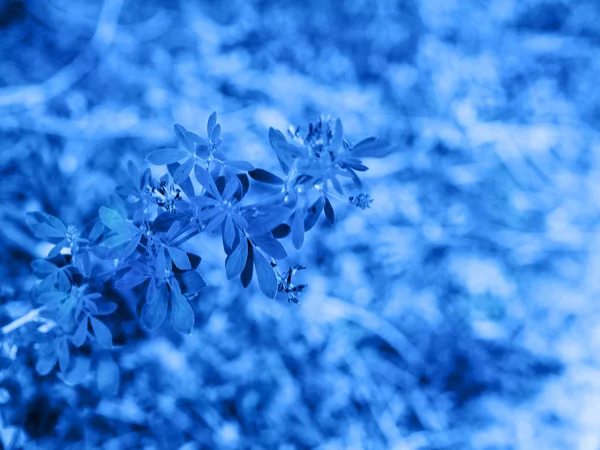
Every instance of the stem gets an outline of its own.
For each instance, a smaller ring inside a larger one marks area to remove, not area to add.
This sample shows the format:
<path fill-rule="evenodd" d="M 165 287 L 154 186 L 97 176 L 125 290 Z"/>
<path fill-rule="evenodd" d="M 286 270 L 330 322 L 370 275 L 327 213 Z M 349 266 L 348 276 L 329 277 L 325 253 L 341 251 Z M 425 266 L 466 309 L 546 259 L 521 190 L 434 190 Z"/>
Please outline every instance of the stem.
<path fill-rule="evenodd" d="M 171 246 L 176 247 L 182 244 L 200 233 L 200 231 L 196 229 L 194 229 L 191 233 L 186 236 L 181 237 L 177 240 L 171 243 Z"/>
<path fill-rule="evenodd" d="M 241 206 L 240 210 L 241 209 L 246 210 L 254 208 L 274 201 L 275 200 L 279 201 L 282 197 L 285 197 L 286 191 L 282 191 L 272 196 L 265 199 L 249 205 Z"/>
<path fill-rule="evenodd" d="M 35 321 L 39 319 L 39 313 L 42 311 L 43 307 L 40 307 L 29 312 L 23 316 L 6 325 L 2 327 L 1 331 L 3 335 L 8 334 L 26 324 Z"/>
<path fill-rule="evenodd" d="M 190 224 L 178 232 L 176 236 L 171 239 L 174 241 L 175 241 L 183 235 L 190 230 L 195 229 L 196 229 L 196 225 L 193 223 Z"/>

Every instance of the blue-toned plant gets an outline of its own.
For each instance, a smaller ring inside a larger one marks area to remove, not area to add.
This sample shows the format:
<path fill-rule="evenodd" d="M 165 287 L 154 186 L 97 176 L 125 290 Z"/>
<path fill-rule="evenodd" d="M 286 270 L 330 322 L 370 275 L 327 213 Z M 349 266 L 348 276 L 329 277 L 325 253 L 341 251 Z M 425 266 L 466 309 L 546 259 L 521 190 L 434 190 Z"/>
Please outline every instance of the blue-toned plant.
<path fill-rule="evenodd" d="M 344 138 L 341 121 L 322 118 L 302 136 L 297 128 L 289 128 L 289 140 L 279 130 L 269 129 L 269 140 L 283 173 L 282 177 L 244 161 L 228 159 L 222 147 L 221 127 L 214 112 L 208 119 L 206 139 L 176 124 L 174 128 L 179 147 L 154 150 L 147 155 L 147 161 L 154 166 L 166 166 L 165 174 L 156 179 L 148 167 L 142 173 L 134 162 L 127 163 L 128 179 L 109 195 L 106 206 L 100 207 L 98 220 L 87 230 L 73 225 L 66 225 L 59 219 L 42 212 L 27 213 L 27 223 L 35 236 L 54 245 L 46 258 L 33 261 L 32 268 L 40 281 L 31 292 L 37 309 L 1 329 L 5 334 L 33 320 L 43 322 L 39 329 L 44 336 L 36 366 L 38 374 L 45 375 L 57 369 L 58 376 L 68 385 L 82 382 L 95 361 L 98 387 L 103 392 L 116 393 L 119 383 L 119 368 L 109 353 L 113 346 L 113 333 L 119 326 L 119 309 L 137 311 L 146 330 L 156 330 L 168 316 L 174 329 L 184 335 L 191 334 L 194 326 L 194 312 L 190 303 L 207 284 L 198 269 L 202 257 L 181 248 L 185 242 L 202 233 L 220 234 L 225 254 L 225 269 L 228 280 L 238 280 L 245 289 L 255 276 L 260 291 L 270 299 L 280 296 L 295 304 L 306 286 L 295 282 L 295 274 L 306 267 L 295 265 L 280 271 L 280 262 L 289 256 L 280 241 L 289 236 L 295 249 L 302 248 L 305 233 L 313 228 L 322 214 L 331 225 L 336 221 L 332 199 L 342 200 L 344 179 L 350 180 L 359 193 L 350 197 L 348 202 L 363 209 L 369 207 L 372 199 L 364 193 L 358 173 L 368 170 L 360 158 L 385 156 L 391 147 L 379 138 L 368 138 L 354 145 Z M 247 202 L 251 186 L 255 181 L 274 191 L 266 198 Z"/>

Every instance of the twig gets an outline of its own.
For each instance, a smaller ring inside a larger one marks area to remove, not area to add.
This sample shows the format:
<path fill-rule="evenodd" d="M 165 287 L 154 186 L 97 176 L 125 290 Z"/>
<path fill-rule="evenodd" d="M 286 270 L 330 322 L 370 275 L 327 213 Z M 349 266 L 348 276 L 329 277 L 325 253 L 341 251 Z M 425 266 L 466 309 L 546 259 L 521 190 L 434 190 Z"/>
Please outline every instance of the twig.
<path fill-rule="evenodd" d="M 1 334 L 6 335 L 26 324 L 30 322 L 37 321 L 39 318 L 39 314 L 44 307 L 40 307 L 29 312 L 23 316 L 6 325 L 1 328 Z"/>

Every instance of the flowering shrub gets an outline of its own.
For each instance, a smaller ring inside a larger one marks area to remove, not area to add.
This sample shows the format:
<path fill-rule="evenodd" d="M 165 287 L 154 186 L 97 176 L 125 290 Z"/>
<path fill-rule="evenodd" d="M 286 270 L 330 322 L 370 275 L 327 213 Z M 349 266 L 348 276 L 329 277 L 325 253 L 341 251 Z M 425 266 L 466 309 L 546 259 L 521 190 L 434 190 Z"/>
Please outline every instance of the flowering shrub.
<path fill-rule="evenodd" d="M 113 328 L 118 326 L 118 310 L 127 307 L 138 312 L 144 328 L 151 331 L 161 326 L 168 315 L 173 329 L 184 335 L 191 334 L 194 327 L 194 313 L 190 303 L 207 284 L 199 271 L 201 256 L 185 251 L 181 245 L 202 233 L 219 234 L 226 255 L 225 269 L 228 280 L 238 280 L 245 289 L 255 277 L 261 292 L 271 300 L 278 296 L 296 304 L 307 285 L 296 283 L 295 276 L 304 266 L 294 265 L 284 269 L 281 265 L 288 255 L 281 241 L 290 236 L 294 248 L 301 249 L 305 233 L 313 228 L 322 215 L 332 225 L 335 221 L 334 203 L 345 195 L 343 180 L 349 180 L 356 191 L 364 187 L 357 173 L 368 170 L 360 158 L 386 156 L 392 147 L 384 140 L 372 137 L 353 144 L 345 138 L 341 121 L 322 118 L 302 136 L 300 129 L 289 128 L 290 141 L 279 130 L 269 129 L 269 140 L 283 173 L 282 177 L 244 161 L 229 160 L 222 150 L 221 127 L 214 112 L 209 116 L 205 139 L 177 124 L 174 128 L 179 147 L 156 149 L 147 155 L 147 161 L 154 166 L 166 166 L 166 173 L 156 179 L 149 167 L 142 172 L 132 160 L 127 163 L 128 179 L 108 196 L 107 204 L 99 209 L 98 219 L 88 229 L 64 223 L 58 218 L 43 212 L 27 213 L 27 224 L 36 237 L 54 245 L 46 258 L 33 261 L 32 268 L 39 281 L 32 293 L 37 309 L 3 328 L 5 334 L 30 321 L 40 321 L 44 339 L 35 368 L 40 375 L 47 375 L 56 369 L 58 377 L 70 386 L 81 383 L 95 362 L 97 385 L 101 392 L 116 394 L 119 384 L 119 368 L 109 352 L 113 347 Z M 364 210 L 373 201 L 368 194 L 360 192 L 349 197 L 346 201 Z M 251 186 L 257 182 L 272 190 L 267 198 L 249 201 Z"/>

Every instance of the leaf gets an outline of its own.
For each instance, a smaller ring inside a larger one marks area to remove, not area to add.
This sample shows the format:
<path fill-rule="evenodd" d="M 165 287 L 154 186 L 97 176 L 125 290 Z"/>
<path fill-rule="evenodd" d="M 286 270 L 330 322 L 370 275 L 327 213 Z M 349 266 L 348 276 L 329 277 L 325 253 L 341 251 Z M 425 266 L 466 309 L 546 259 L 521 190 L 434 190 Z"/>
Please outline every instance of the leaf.
<path fill-rule="evenodd" d="M 213 131 L 217 122 L 217 115 L 216 111 L 210 114 L 207 124 L 207 136 L 210 138 L 213 133 Z"/>
<path fill-rule="evenodd" d="M 158 328 L 164 321 L 166 317 L 168 304 L 164 290 L 157 290 L 157 294 L 153 302 L 151 303 L 147 301 L 142 310 L 142 322 L 148 330 L 152 331 Z"/>
<path fill-rule="evenodd" d="M 227 213 L 221 210 L 219 210 L 219 211 L 215 216 L 211 218 L 204 228 L 205 233 L 206 232 L 211 232 L 218 228 L 222 224 L 225 219 L 227 215 Z"/>
<path fill-rule="evenodd" d="M 44 376 L 48 374 L 53 370 L 57 360 L 54 349 L 54 346 L 51 344 L 47 344 L 42 351 L 36 363 L 35 370 L 39 375 Z"/>
<path fill-rule="evenodd" d="M 56 353 L 58 360 L 59 365 L 59 369 L 63 372 L 67 371 L 69 366 L 70 358 L 70 354 L 66 338 L 62 338 L 57 342 L 56 349 Z"/>
<path fill-rule="evenodd" d="M 117 308 L 117 304 L 113 302 L 107 301 L 104 301 L 100 302 L 95 302 L 96 307 L 96 311 L 94 313 L 95 316 L 104 316 L 112 314 Z"/>
<path fill-rule="evenodd" d="M 85 378 L 89 372 L 91 363 L 89 358 L 82 357 L 78 357 L 69 372 L 65 374 L 59 372 L 58 375 L 67 385 L 72 386 L 76 385 L 82 382 Z"/>
<path fill-rule="evenodd" d="M 186 150 L 178 148 L 166 148 L 155 150 L 149 153 L 146 159 L 148 162 L 154 165 L 164 165 L 174 163 L 184 158 L 189 154 Z"/>
<path fill-rule="evenodd" d="M 307 158 L 307 150 L 288 143 L 284 135 L 280 131 L 270 127 L 269 132 L 269 141 L 278 158 L 281 167 L 284 173 L 287 175 L 289 171 L 289 167 L 293 164 L 295 158 Z"/>
<path fill-rule="evenodd" d="M 100 359 L 97 369 L 96 378 L 98 390 L 103 394 L 111 396 L 117 395 L 119 389 L 120 379 L 120 373 L 118 365 L 111 357 L 107 355 Z"/>
<path fill-rule="evenodd" d="M 137 272 L 130 269 L 127 273 L 114 283 L 115 288 L 119 290 L 125 290 L 130 289 L 143 283 L 148 277 L 148 276 Z"/>
<path fill-rule="evenodd" d="M 31 266 L 37 276 L 42 276 L 54 273 L 60 269 L 50 262 L 44 259 L 37 259 L 31 262 Z"/>
<path fill-rule="evenodd" d="M 225 242 L 229 248 L 232 246 L 236 236 L 235 231 L 235 227 L 232 219 L 230 215 L 227 215 L 224 222 L 223 229 L 223 237 Z"/>
<path fill-rule="evenodd" d="M 248 172 L 251 178 L 257 181 L 269 184 L 277 185 L 281 185 L 285 184 L 285 181 L 271 172 L 261 169 L 255 169 Z"/>
<path fill-rule="evenodd" d="M 333 225 L 335 221 L 335 216 L 333 208 L 329 200 L 326 197 L 325 202 L 324 209 L 325 215 L 328 221 Z"/>
<path fill-rule="evenodd" d="M 163 232 L 167 232 L 174 222 L 186 219 L 184 215 L 177 212 L 176 213 L 168 212 L 163 212 L 157 216 L 154 220 L 152 224 L 152 228 L 156 231 Z"/>
<path fill-rule="evenodd" d="M 150 279 L 146 293 L 146 297 L 145 297 L 147 305 L 148 304 L 153 304 L 156 298 L 158 293 L 156 285 L 154 279 Z"/>
<path fill-rule="evenodd" d="M 215 206 L 221 203 L 217 200 L 213 198 L 205 196 L 196 196 L 191 199 L 191 202 L 200 207 L 206 207 Z"/>
<path fill-rule="evenodd" d="M 308 210 L 306 216 L 304 220 L 304 228 L 306 232 L 313 228 L 322 212 L 325 204 L 325 201 L 323 197 L 319 197 L 311 206 Z"/>
<path fill-rule="evenodd" d="M 236 161 L 226 161 L 225 164 L 230 167 L 234 168 L 238 170 L 246 172 L 254 170 L 254 166 L 250 163 L 245 161 L 240 161 L 234 160 Z"/>
<path fill-rule="evenodd" d="M 335 189 L 340 195 L 344 195 L 343 189 L 340 182 L 339 181 L 335 175 L 334 175 L 332 176 L 331 176 L 330 180 L 332 184 Z"/>
<path fill-rule="evenodd" d="M 59 242 L 52 248 L 48 254 L 48 258 L 53 258 L 59 255 L 62 249 L 68 246 L 68 239 L 64 239 Z"/>
<path fill-rule="evenodd" d="M 168 231 L 165 237 L 167 241 L 169 241 L 173 240 L 179 232 L 181 227 L 181 222 L 177 221 L 176 221 L 174 222 L 173 222 Z"/>
<path fill-rule="evenodd" d="M 195 163 L 195 160 L 192 156 L 181 165 L 175 170 L 173 177 L 176 184 L 181 184 L 188 178 L 190 173 L 193 168 Z"/>
<path fill-rule="evenodd" d="M 90 317 L 90 323 L 96 339 L 99 345 L 107 349 L 112 349 L 112 335 L 109 328 L 102 322 L 94 317 Z"/>
<path fill-rule="evenodd" d="M 71 287 L 71 283 L 64 270 L 60 270 L 62 271 L 57 272 L 57 280 L 58 288 L 63 291 L 67 290 Z"/>
<path fill-rule="evenodd" d="M 88 324 L 88 318 L 86 315 L 79 323 L 71 339 L 74 346 L 78 348 L 82 346 L 85 342 L 87 336 Z"/>
<path fill-rule="evenodd" d="M 120 196 L 113 192 L 108 194 L 107 203 L 108 208 L 117 211 L 122 218 L 124 222 L 127 217 L 127 208 L 124 202 Z"/>
<path fill-rule="evenodd" d="M 393 148 L 389 142 L 383 139 L 376 137 L 368 137 L 352 147 L 350 151 L 353 156 L 358 157 L 373 157 L 378 158 L 387 156 L 393 152 Z"/>
<path fill-rule="evenodd" d="M 293 244 L 296 249 L 300 249 L 302 247 L 304 240 L 304 222 L 300 208 L 297 208 L 294 214 L 292 221 L 292 240 Z"/>
<path fill-rule="evenodd" d="M 340 118 L 336 119 L 334 136 L 333 139 L 330 144 L 329 149 L 330 151 L 334 151 L 334 152 L 340 149 L 342 145 L 343 141 L 343 127 Z"/>
<path fill-rule="evenodd" d="M 250 183 L 249 182 L 249 178 L 247 174 L 238 174 L 237 176 L 242 186 L 242 190 L 241 194 L 237 194 L 238 201 L 239 200 L 241 200 L 247 193 L 248 192 Z"/>
<path fill-rule="evenodd" d="M 70 295 L 64 292 L 55 291 L 53 292 L 46 292 L 41 294 L 38 298 L 38 302 L 44 304 L 49 306 L 47 307 L 55 307 L 59 305 Z"/>
<path fill-rule="evenodd" d="M 49 224 L 51 226 L 60 232 L 64 234 L 66 233 L 66 228 L 64 224 L 61 220 L 56 217 L 46 213 L 43 213 L 44 217 Z"/>
<path fill-rule="evenodd" d="M 259 287 L 265 296 L 272 299 L 276 297 L 278 286 L 278 282 L 272 266 L 260 252 L 253 250 L 254 258 L 254 263 Z"/>
<path fill-rule="evenodd" d="M 287 237 L 290 233 L 291 232 L 291 228 L 288 224 L 282 223 L 271 230 L 272 236 L 278 239 L 279 239 Z"/>
<path fill-rule="evenodd" d="M 188 177 L 179 183 L 179 185 L 182 190 L 188 198 L 191 198 L 195 196 L 195 192 L 193 183 L 188 173 Z"/>
<path fill-rule="evenodd" d="M 102 242 L 102 246 L 112 249 L 120 246 L 128 242 L 132 239 L 132 236 L 128 234 L 117 234 L 113 236 L 106 239 Z"/>
<path fill-rule="evenodd" d="M 222 197 L 222 198 L 226 200 L 230 200 L 234 195 L 240 186 L 239 178 L 235 177 L 231 177 L 228 181 L 223 190 Z"/>
<path fill-rule="evenodd" d="M 171 322 L 175 330 L 184 335 L 191 335 L 194 324 L 194 315 L 193 310 L 186 298 L 175 290 L 174 290 L 171 297 L 171 314 L 170 316 Z"/>
<path fill-rule="evenodd" d="M 248 287 L 252 279 L 253 271 L 253 259 L 254 261 L 253 253 L 253 249 L 249 240 L 247 243 L 247 257 L 246 264 L 240 276 L 240 280 L 243 287 L 246 288 Z"/>
<path fill-rule="evenodd" d="M 188 132 L 182 125 L 178 124 L 174 124 L 174 128 L 175 134 L 179 142 L 190 152 L 194 152 L 194 143 L 190 140 L 188 136 Z"/>
<path fill-rule="evenodd" d="M 246 265 L 247 260 L 248 256 L 248 243 L 246 238 L 242 238 L 236 247 L 227 260 L 226 265 L 226 274 L 228 279 L 230 280 L 240 276 Z"/>
<path fill-rule="evenodd" d="M 114 231 L 122 230 L 123 228 L 124 219 L 119 212 L 113 209 L 108 208 L 102 205 L 99 210 L 99 215 L 102 222 L 106 227 Z"/>
<path fill-rule="evenodd" d="M 260 248 L 271 257 L 277 260 L 284 259 L 288 256 L 282 244 L 273 237 L 267 234 L 268 235 L 257 236 L 253 236 L 253 240 L 256 246 Z"/>
<path fill-rule="evenodd" d="M 234 223 L 239 227 L 244 230 L 248 228 L 248 223 L 246 219 L 246 218 L 241 215 L 235 213 L 231 215 L 231 217 Z"/>
<path fill-rule="evenodd" d="M 160 248 L 156 256 L 155 263 L 155 270 L 156 276 L 160 279 L 162 279 L 165 273 L 166 268 L 166 264 L 164 250 Z"/>
<path fill-rule="evenodd" d="M 136 235 L 131 238 L 131 239 L 121 252 L 119 256 L 119 259 L 124 260 L 126 259 L 134 253 L 138 246 L 140 242 L 141 238 L 141 234 L 136 234 Z"/>
<path fill-rule="evenodd" d="M 90 275 L 91 269 L 91 264 L 89 250 L 84 250 L 75 254 L 75 258 L 74 259 L 77 267 L 81 274 L 87 277 Z"/>
<path fill-rule="evenodd" d="M 49 225 L 40 223 L 30 225 L 30 229 L 33 231 L 35 236 L 41 239 L 52 238 L 60 238 L 64 237 L 64 233 L 54 228 Z"/>
<path fill-rule="evenodd" d="M 221 196 L 218 190 L 212 177 L 207 170 L 200 166 L 196 165 L 194 169 L 196 177 L 199 183 L 203 186 L 205 190 L 216 198 L 220 200 Z"/>
<path fill-rule="evenodd" d="M 207 145 L 207 144 L 206 140 L 194 133 L 189 131 L 188 130 L 186 135 L 189 140 L 193 143 L 199 145 Z"/>
<path fill-rule="evenodd" d="M 194 270 L 189 271 L 185 272 L 181 275 L 181 280 L 183 287 L 182 292 L 186 294 L 195 294 L 207 286 L 206 282 L 200 274 Z"/>
<path fill-rule="evenodd" d="M 182 250 L 178 248 L 169 246 L 167 250 L 172 259 L 175 266 L 182 270 L 191 270 L 191 264 L 189 259 L 186 253 Z"/>
<path fill-rule="evenodd" d="M 287 144 L 287 140 L 281 131 L 271 127 L 269 130 L 269 140 L 271 147 L 275 150 L 280 149 L 283 145 Z"/>
<path fill-rule="evenodd" d="M 219 124 L 215 125 L 210 136 L 210 140 L 214 143 L 216 143 L 219 138 L 221 134 L 221 126 L 222 125 Z"/>

